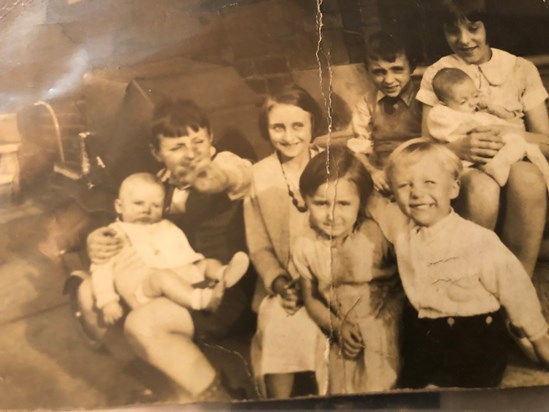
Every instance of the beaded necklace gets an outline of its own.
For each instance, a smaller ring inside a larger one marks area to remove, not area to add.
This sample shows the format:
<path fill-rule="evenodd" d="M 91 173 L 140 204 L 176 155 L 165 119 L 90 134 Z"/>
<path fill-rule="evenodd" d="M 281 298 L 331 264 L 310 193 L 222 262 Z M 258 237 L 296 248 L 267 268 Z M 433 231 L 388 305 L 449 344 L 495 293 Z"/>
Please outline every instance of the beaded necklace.
<path fill-rule="evenodd" d="M 289 196 L 290 196 L 292 203 L 297 210 L 301 213 L 305 213 L 308 209 L 305 203 L 302 204 L 304 205 L 300 205 L 299 200 L 296 195 L 294 191 L 293 191 L 289 180 L 284 169 L 282 162 L 280 162 L 282 173 L 286 183 Z"/>

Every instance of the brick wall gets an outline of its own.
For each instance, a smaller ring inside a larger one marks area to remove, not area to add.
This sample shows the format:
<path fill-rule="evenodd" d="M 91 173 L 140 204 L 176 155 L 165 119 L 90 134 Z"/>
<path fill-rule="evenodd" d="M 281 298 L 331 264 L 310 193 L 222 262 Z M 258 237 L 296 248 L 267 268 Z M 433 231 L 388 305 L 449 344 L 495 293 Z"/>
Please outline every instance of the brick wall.
<path fill-rule="evenodd" d="M 216 48 L 200 53 L 196 56 L 211 62 L 230 64 L 234 66 L 252 89 L 260 94 L 265 94 L 283 84 L 294 79 L 293 73 L 305 70 L 318 68 L 317 50 L 319 43 L 319 37 L 317 21 L 317 4 L 315 0 L 262 0 L 238 3 L 225 7 L 219 7 L 221 3 L 209 2 L 210 12 L 215 11 L 221 41 Z M 376 0 L 324 0 L 321 5 L 322 21 L 321 61 L 335 65 L 341 65 L 363 61 L 364 55 L 364 38 L 379 27 Z"/>

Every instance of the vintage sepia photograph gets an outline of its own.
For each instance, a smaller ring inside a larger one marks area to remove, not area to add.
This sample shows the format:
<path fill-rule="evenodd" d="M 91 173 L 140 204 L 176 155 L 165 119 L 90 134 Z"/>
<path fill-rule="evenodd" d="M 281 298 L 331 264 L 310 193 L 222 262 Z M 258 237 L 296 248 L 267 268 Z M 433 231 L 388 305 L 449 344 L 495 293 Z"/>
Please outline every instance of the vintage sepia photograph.
<path fill-rule="evenodd" d="M 1 0 L 0 5 L 0 381 L 0 410 L 148 408 L 163 409 L 263 409 L 540 408 L 549 393 L 549 213 L 549 1 L 537 0 Z"/>

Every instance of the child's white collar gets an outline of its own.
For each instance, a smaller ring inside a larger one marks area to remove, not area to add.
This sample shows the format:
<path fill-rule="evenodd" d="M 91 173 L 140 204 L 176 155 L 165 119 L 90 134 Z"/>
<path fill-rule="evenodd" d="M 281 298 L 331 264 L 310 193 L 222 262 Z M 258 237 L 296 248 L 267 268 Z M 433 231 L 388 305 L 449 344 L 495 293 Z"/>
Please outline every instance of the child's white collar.
<path fill-rule="evenodd" d="M 415 95 L 413 86 L 411 78 L 407 84 L 406 84 L 397 98 L 401 100 L 409 107 L 415 99 Z M 376 102 L 378 103 L 384 98 L 388 96 L 381 91 L 377 89 L 376 96 Z"/>
<path fill-rule="evenodd" d="M 441 233 L 447 231 L 448 227 L 454 220 L 458 216 L 451 207 L 450 213 L 437 222 L 431 226 L 420 226 L 416 224 L 411 220 L 413 222 L 414 226 L 412 230 L 416 233 L 430 238 L 438 236 Z"/>

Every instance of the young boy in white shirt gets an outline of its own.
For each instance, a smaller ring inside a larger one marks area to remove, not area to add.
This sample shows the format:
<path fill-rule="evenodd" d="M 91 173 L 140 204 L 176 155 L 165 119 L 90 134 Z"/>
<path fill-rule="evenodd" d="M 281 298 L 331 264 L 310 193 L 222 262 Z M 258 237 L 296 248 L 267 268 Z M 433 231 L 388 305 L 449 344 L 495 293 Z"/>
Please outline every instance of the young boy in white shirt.
<path fill-rule="evenodd" d="M 503 307 L 512 323 L 529 339 L 542 362 L 549 363 L 549 345 L 548 326 L 542 314 L 540 304 L 530 279 L 517 258 L 504 246 L 495 233 L 457 215 L 451 208 L 451 200 L 458 197 L 462 162 L 446 146 L 424 139 L 414 139 L 398 147 L 390 157 L 386 168 L 388 180 L 397 202 L 374 216 L 388 239 L 395 247 L 400 275 L 409 304 L 404 315 L 403 370 L 401 376 L 401 386 L 418 388 L 430 385 L 453 387 L 491 387 L 499 384 L 506 366 L 505 332 Z"/>

